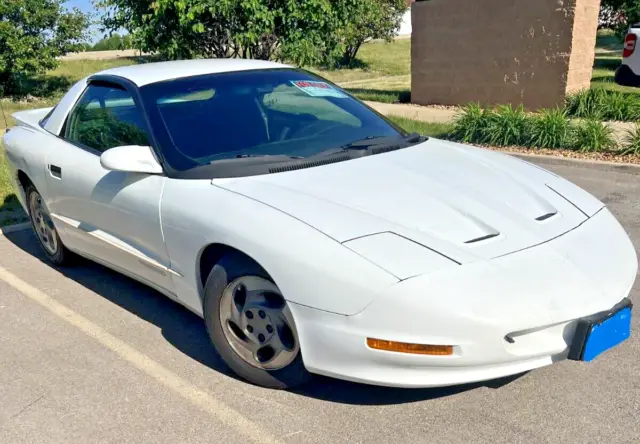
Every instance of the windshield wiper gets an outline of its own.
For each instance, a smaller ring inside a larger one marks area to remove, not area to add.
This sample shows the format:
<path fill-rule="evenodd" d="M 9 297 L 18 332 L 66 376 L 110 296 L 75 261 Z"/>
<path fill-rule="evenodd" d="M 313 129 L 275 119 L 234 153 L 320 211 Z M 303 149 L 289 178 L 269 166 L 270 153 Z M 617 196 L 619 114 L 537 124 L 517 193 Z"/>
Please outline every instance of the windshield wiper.
<path fill-rule="evenodd" d="M 412 133 L 408 135 L 400 137 L 395 136 L 391 137 L 387 136 L 371 136 L 349 143 L 338 148 L 328 149 L 313 156 L 310 158 L 323 157 L 344 153 L 352 153 L 353 158 L 362 156 L 382 153 L 408 147 L 417 143 L 423 142 L 429 138 L 416 133 Z"/>
<path fill-rule="evenodd" d="M 282 154 L 272 155 L 248 154 L 239 154 L 233 157 L 209 160 L 208 164 L 221 163 L 227 163 L 248 162 L 246 163 L 258 162 L 262 163 L 279 162 L 302 159 L 298 156 L 280 155 Z"/>
<path fill-rule="evenodd" d="M 342 150 L 366 150 L 373 147 L 380 148 L 389 146 L 394 147 L 397 145 L 400 147 L 408 146 L 423 141 L 423 136 L 417 133 L 412 133 L 403 137 L 375 136 L 371 136 L 346 144 L 341 147 Z"/>
<path fill-rule="evenodd" d="M 260 154 L 243 154 L 245 153 L 237 155 L 234 157 L 238 159 L 247 158 L 265 158 L 265 157 L 273 159 L 274 158 L 278 158 L 285 157 L 289 159 L 301 159 L 304 157 L 297 156 L 279 155 L 281 154 L 276 155 Z"/>

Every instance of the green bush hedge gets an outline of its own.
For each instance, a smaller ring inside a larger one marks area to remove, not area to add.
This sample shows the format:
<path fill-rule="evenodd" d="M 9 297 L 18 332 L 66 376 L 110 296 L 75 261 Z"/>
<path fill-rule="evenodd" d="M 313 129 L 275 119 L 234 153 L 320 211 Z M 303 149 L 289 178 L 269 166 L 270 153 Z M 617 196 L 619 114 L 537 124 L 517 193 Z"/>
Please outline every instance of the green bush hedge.
<path fill-rule="evenodd" d="M 452 139 L 464 142 L 497 146 L 520 146 L 532 148 L 568 149 L 584 152 L 597 152 L 617 149 L 612 129 L 601 121 L 593 118 L 586 118 L 579 120 L 571 120 L 567 109 L 547 109 L 535 114 L 525 112 L 522 107 L 514 108 L 509 105 L 499 106 L 493 109 L 483 109 L 477 104 L 470 104 L 463 108 L 455 121 L 451 135 Z M 640 124 L 635 131 L 630 132 L 622 148 L 624 153 L 640 154 Z M 588 108 L 591 104 L 586 100 L 582 105 Z"/>
<path fill-rule="evenodd" d="M 627 135 L 625 139 L 625 145 L 623 149 L 623 153 L 626 154 L 640 155 L 640 123 L 636 123 L 635 128 L 632 130 L 628 131 Z"/>
<path fill-rule="evenodd" d="M 607 90 L 601 87 L 593 87 L 595 88 L 586 89 L 579 92 L 568 97 L 566 103 L 567 115 L 574 117 L 604 120 L 629 121 L 632 122 L 640 120 L 640 95 L 636 94 L 631 94 L 618 91 Z"/>

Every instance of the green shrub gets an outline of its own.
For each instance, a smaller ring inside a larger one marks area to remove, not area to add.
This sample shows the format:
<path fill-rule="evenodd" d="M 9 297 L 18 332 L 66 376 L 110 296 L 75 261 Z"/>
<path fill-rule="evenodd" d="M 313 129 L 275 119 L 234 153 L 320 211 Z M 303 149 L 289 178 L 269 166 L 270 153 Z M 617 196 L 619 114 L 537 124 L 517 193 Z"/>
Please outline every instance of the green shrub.
<path fill-rule="evenodd" d="M 600 121 L 592 119 L 587 119 L 574 126 L 571 145 L 575 150 L 582 152 L 592 152 L 605 151 L 614 148 L 616 144 L 613 134 L 613 130 L 609 127 Z"/>
<path fill-rule="evenodd" d="M 575 117 L 596 119 L 601 118 L 602 110 L 602 105 L 606 100 L 607 93 L 605 89 L 600 87 L 595 87 L 593 88 L 585 89 L 567 97 L 566 107 L 568 114 Z"/>
<path fill-rule="evenodd" d="M 627 154 L 640 155 L 640 123 L 636 123 L 635 128 L 628 131 L 624 141 L 624 145 L 623 147 L 622 154 Z"/>
<path fill-rule="evenodd" d="M 484 143 L 484 139 L 486 132 L 486 128 L 488 121 L 488 112 L 481 107 L 479 103 L 470 103 L 463 108 L 456 118 L 454 124 L 453 137 L 457 140 L 467 143 Z"/>
<path fill-rule="evenodd" d="M 470 104 L 463 108 L 454 123 L 450 138 L 456 140 L 468 143 L 484 144 L 496 146 L 525 146 L 537 148 L 564 148 L 587 152 L 607 151 L 616 147 L 616 142 L 611 128 L 598 119 L 588 118 L 576 122 L 569 119 L 567 109 L 543 109 L 536 115 L 527 114 L 521 106 L 514 108 L 510 105 L 501 105 L 492 110 L 482 109 L 479 104 Z M 640 130 L 636 129 L 627 144 L 630 153 L 640 142 Z M 580 103 L 587 104 L 596 96 L 592 94 L 590 100 L 585 92 L 586 98 Z"/>
<path fill-rule="evenodd" d="M 606 120 L 629 121 L 640 120 L 640 100 L 631 94 L 627 94 L 617 91 L 612 91 L 607 94 L 606 98 L 602 104 L 602 115 Z"/>
<path fill-rule="evenodd" d="M 546 109 L 541 110 L 538 116 L 532 117 L 529 127 L 529 138 L 528 145 L 535 148 L 565 148 L 570 144 L 571 124 L 568 118 L 566 110 L 558 108 Z"/>
<path fill-rule="evenodd" d="M 526 142 L 530 119 L 524 111 L 524 107 L 520 106 L 514 109 L 511 105 L 499 105 L 492 111 L 486 112 L 486 124 L 483 130 L 484 134 L 483 141 L 491 145 L 500 146 L 524 145 Z"/>
<path fill-rule="evenodd" d="M 22 82 L 32 76 L 41 74 L 58 66 L 60 56 L 78 49 L 80 44 L 87 36 L 87 31 L 90 23 L 89 16 L 82 13 L 76 8 L 69 10 L 62 0 L 1 0 L 0 5 L 0 97 L 4 94 L 23 94 Z"/>
<path fill-rule="evenodd" d="M 600 87 L 593 87 L 595 88 L 586 89 L 579 92 L 568 97 L 566 101 L 566 109 L 569 116 L 592 119 L 628 121 L 636 121 L 640 119 L 640 95 L 625 93 L 618 91 L 610 91 Z"/>

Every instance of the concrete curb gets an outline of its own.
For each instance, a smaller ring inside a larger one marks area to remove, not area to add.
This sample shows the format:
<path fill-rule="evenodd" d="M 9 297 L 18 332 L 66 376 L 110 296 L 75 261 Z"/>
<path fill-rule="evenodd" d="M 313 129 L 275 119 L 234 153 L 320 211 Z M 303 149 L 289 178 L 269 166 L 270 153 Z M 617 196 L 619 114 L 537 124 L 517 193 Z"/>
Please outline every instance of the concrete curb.
<path fill-rule="evenodd" d="M 531 161 L 535 161 L 538 163 L 549 165 L 572 166 L 577 166 L 590 169 L 597 169 L 603 171 L 611 171 L 628 173 L 629 174 L 640 175 L 640 164 L 621 163 L 572 158 L 567 158 L 558 156 L 538 154 L 532 154 L 518 153 L 506 151 L 500 151 L 500 152 L 518 157 L 524 160 Z"/>
<path fill-rule="evenodd" d="M 21 223 L 0 227 L 0 236 L 14 232 L 25 230 L 31 228 L 31 223 L 29 222 L 24 222 L 22 223 Z"/>

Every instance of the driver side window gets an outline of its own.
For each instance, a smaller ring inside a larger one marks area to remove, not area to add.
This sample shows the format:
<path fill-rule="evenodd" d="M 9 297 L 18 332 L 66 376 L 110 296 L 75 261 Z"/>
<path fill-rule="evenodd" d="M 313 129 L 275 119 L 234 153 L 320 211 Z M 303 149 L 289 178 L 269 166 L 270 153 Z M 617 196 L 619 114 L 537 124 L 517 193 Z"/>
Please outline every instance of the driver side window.
<path fill-rule="evenodd" d="M 117 146 L 130 145 L 149 145 L 147 134 L 144 128 L 142 117 L 136 107 L 132 96 L 126 90 L 114 85 L 90 84 L 69 115 L 66 124 L 64 138 L 73 143 L 102 152 Z"/>

